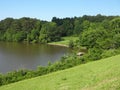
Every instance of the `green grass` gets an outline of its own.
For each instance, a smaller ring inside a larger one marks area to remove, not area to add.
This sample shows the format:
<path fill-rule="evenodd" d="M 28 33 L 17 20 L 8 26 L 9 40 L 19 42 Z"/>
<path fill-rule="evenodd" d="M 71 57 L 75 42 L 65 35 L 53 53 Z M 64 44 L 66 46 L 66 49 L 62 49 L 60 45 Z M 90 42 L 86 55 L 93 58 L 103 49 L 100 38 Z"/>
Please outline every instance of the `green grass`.
<path fill-rule="evenodd" d="M 70 39 L 71 40 L 75 41 L 78 40 L 78 37 L 74 37 L 70 36 L 71 37 L 62 37 L 62 40 L 57 42 L 52 42 L 48 44 L 57 45 L 62 45 L 60 46 L 64 45 L 62 46 L 68 46 L 69 44 Z"/>
<path fill-rule="evenodd" d="M 120 55 L 116 56 L 114 56 L 109 58 L 97 61 L 92 62 L 78 66 L 68 69 L 52 73 L 47 75 L 34 78 L 26 80 L 21 81 L 16 83 L 11 84 L 0 87 L 0 90 L 120 90 Z"/>

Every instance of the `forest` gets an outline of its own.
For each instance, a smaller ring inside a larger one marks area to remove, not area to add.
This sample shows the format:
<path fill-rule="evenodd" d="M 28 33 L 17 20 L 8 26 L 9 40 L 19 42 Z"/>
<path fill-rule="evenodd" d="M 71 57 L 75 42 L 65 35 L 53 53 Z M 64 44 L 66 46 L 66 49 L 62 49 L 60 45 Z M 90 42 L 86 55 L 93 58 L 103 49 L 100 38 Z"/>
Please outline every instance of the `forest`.
<path fill-rule="evenodd" d="M 109 34 L 112 32 L 111 35 L 112 37 L 112 34 L 118 34 L 119 30 L 118 29 L 120 25 L 119 16 L 104 16 L 99 14 L 95 16 L 91 16 L 85 15 L 81 17 L 67 18 L 59 19 L 61 18 L 53 17 L 53 18 L 51 22 L 39 20 L 34 18 L 24 17 L 19 19 L 7 18 L 3 20 L 0 21 L 0 40 L 2 41 L 17 42 L 21 42 L 38 43 L 46 43 L 56 41 L 60 41 L 62 36 L 79 36 L 81 39 L 83 45 L 83 39 L 80 37 L 83 37 L 86 33 L 86 35 L 92 33 L 92 32 L 100 34 L 98 32 Z M 101 37 L 105 38 L 104 36 Z M 107 36 L 110 37 L 110 35 Z M 116 36 L 117 38 L 119 37 L 117 36 Z M 88 43 L 89 44 L 90 40 Z M 90 47 L 92 47 L 91 45 Z M 83 33 L 84 31 L 84 34 Z M 91 36 L 92 38 L 92 35 Z M 84 43 L 85 45 L 85 42 Z"/>
<path fill-rule="evenodd" d="M 65 69 L 91 61 L 97 60 L 115 55 L 120 54 L 120 16 L 107 16 L 99 14 L 95 16 L 93 16 L 85 15 L 81 17 L 63 18 L 61 18 L 53 17 L 51 21 L 50 22 L 37 19 L 33 18 L 25 17 L 19 19 L 7 18 L 3 20 L 0 21 L 0 41 L 15 42 L 35 43 L 47 43 L 52 42 L 61 41 L 61 38 L 67 36 L 74 36 L 79 37 L 79 40 L 74 41 L 70 41 L 69 46 L 75 50 L 79 51 L 84 46 L 87 50 L 86 54 L 81 57 L 76 56 L 76 55 L 77 54 L 73 53 L 72 54 L 67 56 L 63 56 L 60 60 L 60 61 L 54 63 L 48 62 L 48 66 L 44 67 L 45 66 L 39 66 L 36 71 L 25 70 L 21 70 L 8 73 L 4 75 L 0 74 L 0 85 L 3 85 L 21 80 L 28 78 L 30 78 L 46 74 L 52 72 Z"/>

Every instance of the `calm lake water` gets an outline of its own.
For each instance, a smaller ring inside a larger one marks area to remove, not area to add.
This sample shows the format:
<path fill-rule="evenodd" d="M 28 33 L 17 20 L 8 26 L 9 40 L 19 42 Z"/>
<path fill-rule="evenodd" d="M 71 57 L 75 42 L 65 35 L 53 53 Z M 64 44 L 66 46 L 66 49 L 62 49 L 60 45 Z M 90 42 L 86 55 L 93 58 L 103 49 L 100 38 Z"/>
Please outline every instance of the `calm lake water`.
<path fill-rule="evenodd" d="M 2 42 L 0 42 L 0 73 L 4 73 L 9 72 L 14 70 L 23 69 L 36 69 L 37 66 L 41 65 L 43 66 L 48 64 L 48 61 L 54 62 L 60 59 L 60 57 L 61 57 L 66 54 L 69 53 L 69 49 L 65 47 L 56 46 L 50 45 L 32 44 L 18 43 Z"/>

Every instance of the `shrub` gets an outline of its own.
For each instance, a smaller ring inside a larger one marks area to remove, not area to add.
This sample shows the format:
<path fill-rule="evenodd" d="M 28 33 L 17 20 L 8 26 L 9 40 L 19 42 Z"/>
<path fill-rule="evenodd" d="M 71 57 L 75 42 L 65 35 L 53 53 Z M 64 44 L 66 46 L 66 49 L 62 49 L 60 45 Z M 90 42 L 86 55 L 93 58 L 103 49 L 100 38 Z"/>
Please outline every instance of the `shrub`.
<path fill-rule="evenodd" d="M 73 40 L 70 40 L 69 43 L 69 48 L 73 48 L 74 47 L 74 43 Z"/>

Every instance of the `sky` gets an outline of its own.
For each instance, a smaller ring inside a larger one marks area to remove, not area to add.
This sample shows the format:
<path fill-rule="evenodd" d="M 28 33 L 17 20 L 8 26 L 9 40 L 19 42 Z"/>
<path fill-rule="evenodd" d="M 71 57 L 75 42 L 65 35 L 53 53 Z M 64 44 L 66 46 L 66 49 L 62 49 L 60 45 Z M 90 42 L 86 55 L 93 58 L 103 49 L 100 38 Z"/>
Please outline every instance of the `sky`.
<path fill-rule="evenodd" d="M 99 14 L 106 15 L 120 15 L 120 0 L 0 0 L 0 20 L 2 20 L 8 17 L 17 18 L 26 17 L 37 18 L 37 19 L 50 21 L 52 18 L 53 17 L 65 18 L 66 17 L 72 17 L 77 16 L 77 17 L 85 15 L 95 15 Z"/>

